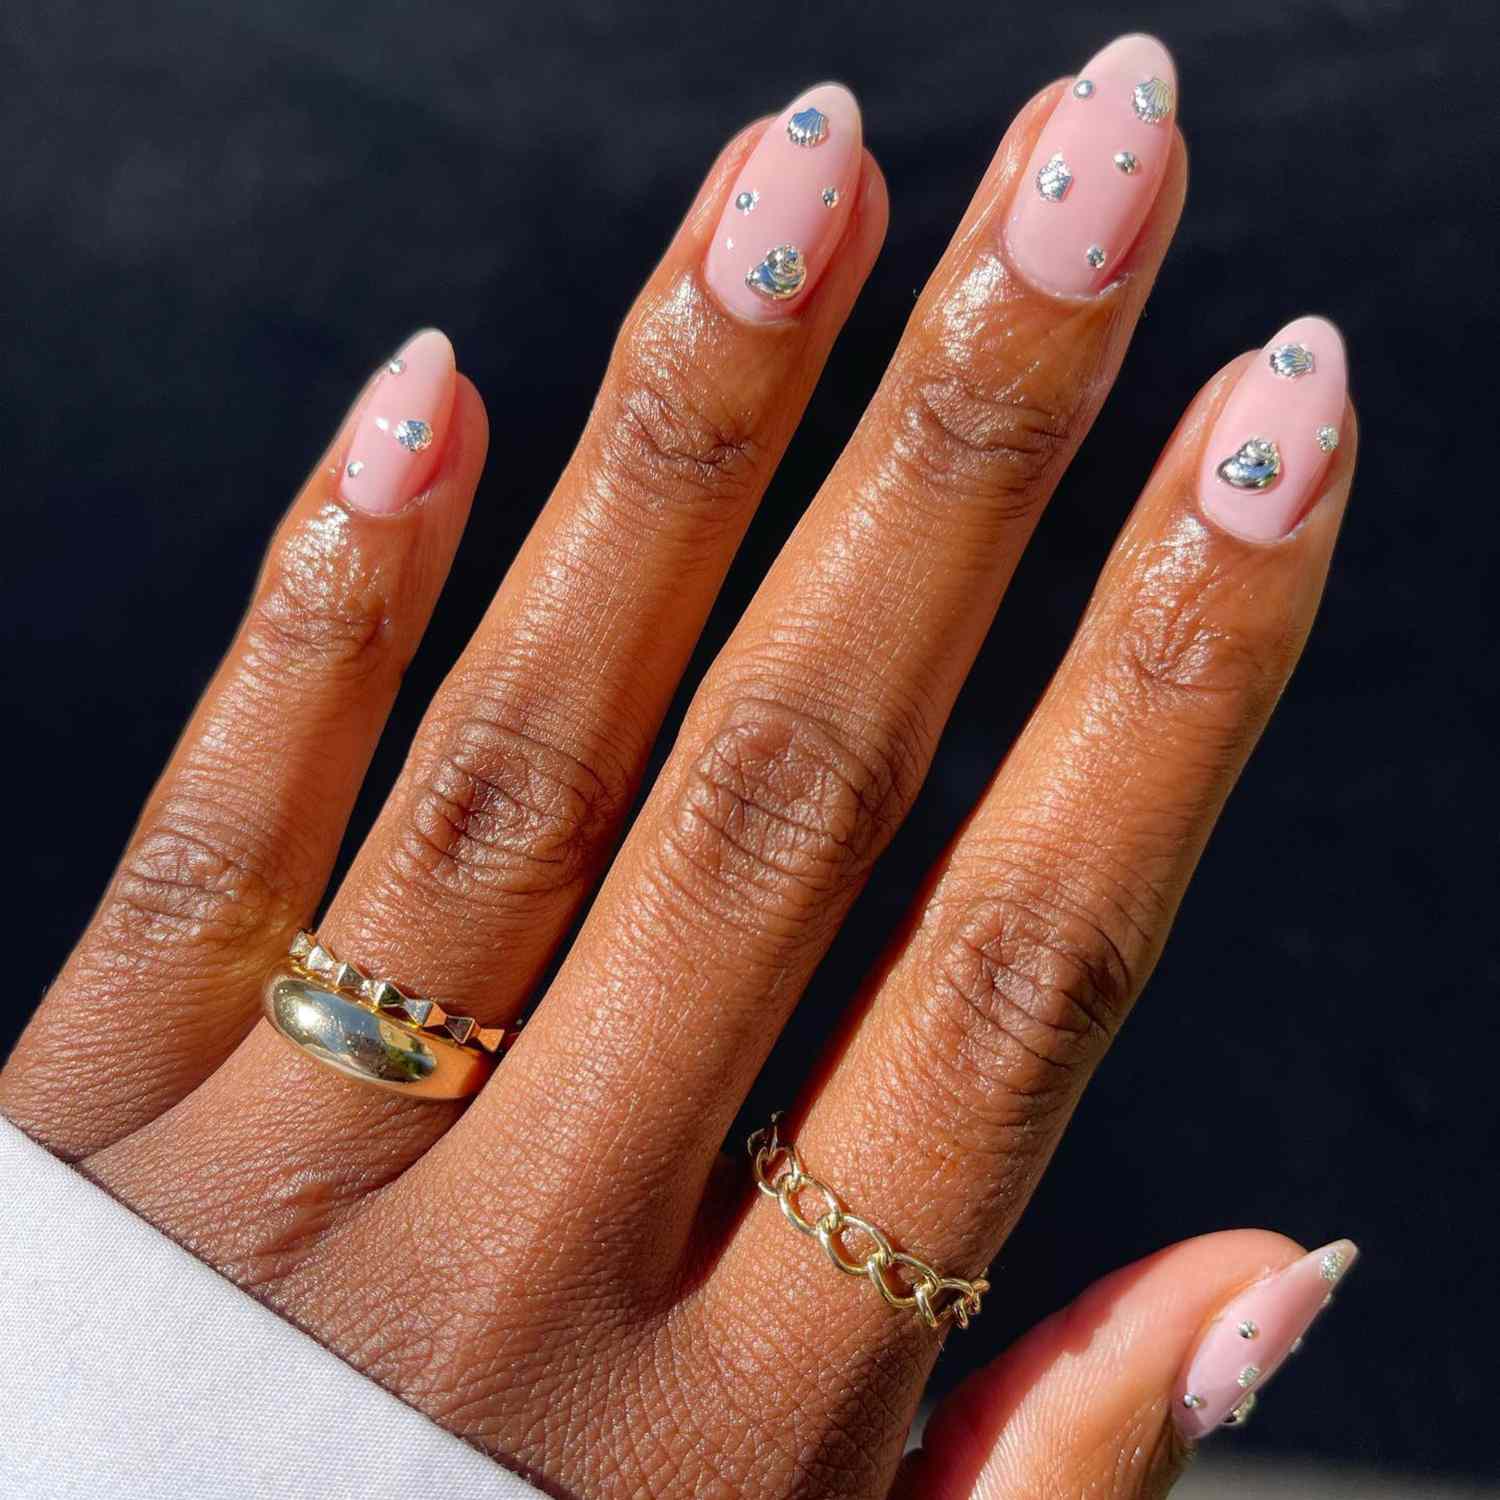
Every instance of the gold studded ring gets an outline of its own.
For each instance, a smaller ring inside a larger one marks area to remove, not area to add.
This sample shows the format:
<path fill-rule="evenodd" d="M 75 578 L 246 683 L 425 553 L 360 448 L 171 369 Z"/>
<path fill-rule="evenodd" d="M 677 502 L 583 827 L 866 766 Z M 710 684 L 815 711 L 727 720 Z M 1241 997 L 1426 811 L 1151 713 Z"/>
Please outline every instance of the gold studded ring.
<path fill-rule="evenodd" d="M 516 1028 L 482 1027 L 473 1018 L 451 1013 L 440 1002 L 408 994 L 389 980 L 372 978 L 350 962 L 342 961 L 312 933 L 300 932 L 292 942 L 288 958 L 271 971 L 261 995 L 265 1015 L 277 1032 L 301 1051 L 354 1080 L 417 1099 L 457 1099 L 476 1093 L 493 1070 L 496 1058 L 514 1039 Z"/>
<path fill-rule="evenodd" d="M 910 1311 L 930 1329 L 939 1329 L 951 1320 L 964 1328 L 981 1309 L 981 1298 L 991 1288 L 983 1275 L 972 1281 L 946 1276 L 914 1256 L 896 1250 L 885 1233 L 864 1218 L 848 1210 L 832 1189 L 805 1171 L 795 1146 L 779 1139 L 777 1114 L 768 1126 L 754 1132 L 747 1141 L 756 1183 L 761 1193 L 776 1200 L 788 1222 L 801 1233 L 817 1240 L 829 1260 L 843 1274 L 867 1278 L 891 1307 Z M 806 1218 L 797 1205 L 802 1193 L 814 1194 L 825 1206 L 816 1219 Z M 859 1236 L 872 1247 L 861 1258 L 852 1254 L 841 1238 L 848 1233 Z"/>

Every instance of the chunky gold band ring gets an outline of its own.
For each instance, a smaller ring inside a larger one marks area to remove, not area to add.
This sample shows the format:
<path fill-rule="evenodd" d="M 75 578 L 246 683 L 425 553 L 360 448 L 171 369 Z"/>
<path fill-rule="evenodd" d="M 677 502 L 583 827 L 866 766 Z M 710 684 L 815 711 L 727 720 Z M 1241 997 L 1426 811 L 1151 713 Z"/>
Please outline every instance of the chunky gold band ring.
<path fill-rule="evenodd" d="M 464 1098 L 478 1091 L 492 1072 L 497 1056 L 514 1040 L 516 1028 L 482 1027 L 473 1018 L 450 1013 L 440 1002 L 410 995 L 389 980 L 370 978 L 354 964 L 341 960 L 312 933 L 302 932 L 293 940 L 287 960 L 273 968 L 263 988 L 263 1011 L 276 1031 L 301 1051 L 354 1080 L 411 1097 L 431 1100 Z"/>
<path fill-rule="evenodd" d="M 950 1320 L 965 1328 L 980 1311 L 982 1297 L 991 1287 L 983 1275 L 973 1280 L 943 1275 L 917 1257 L 896 1250 L 887 1235 L 868 1220 L 850 1211 L 832 1189 L 806 1171 L 794 1145 L 779 1138 L 779 1113 L 768 1125 L 750 1135 L 748 1143 L 756 1184 L 762 1194 L 777 1200 L 785 1218 L 801 1233 L 817 1240 L 830 1262 L 844 1274 L 868 1279 L 891 1307 L 909 1311 L 930 1329 L 940 1329 Z M 824 1211 L 811 1220 L 800 1211 L 798 1198 L 805 1192 L 820 1198 Z M 851 1254 L 843 1235 L 858 1236 L 871 1246 L 862 1257 Z"/>

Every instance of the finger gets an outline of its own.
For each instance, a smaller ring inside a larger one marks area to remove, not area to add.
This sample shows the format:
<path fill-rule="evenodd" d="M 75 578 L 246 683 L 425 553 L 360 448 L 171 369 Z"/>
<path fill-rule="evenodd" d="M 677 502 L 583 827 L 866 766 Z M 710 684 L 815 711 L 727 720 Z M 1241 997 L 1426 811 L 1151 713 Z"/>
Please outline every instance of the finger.
<path fill-rule="evenodd" d="M 319 930 L 332 950 L 420 995 L 440 996 L 447 1011 L 499 1022 L 516 1015 L 585 896 L 633 798 L 651 743 L 742 533 L 774 471 L 884 236 L 887 201 L 878 169 L 861 148 L 858 109 L 848 91 L 826 84 L 807 93 L 778 120 L 745 133 L 727 149 L 626 321 L 580 444 L 479 629 L 431 704 L 397 784 Z M 292 1051 L 264 1027 L 176 1120 L 91 1169 L 188 1236 L 178 1214 L 205 1215 L 200 1251 L 236 1233 L 231 1219 L 190 1186 L 249 1165 L 266 1193 L 279 1181 L 330 1183 L 322 1203 L 329 1213 L 416 1158 L 456 1115 L 456 1106 L 409 1103 L 362 1089 Z M 764 302 L 776 318 L 730 316 L 704 256 L 743 224 L 803 239 L 806 275 L 796 297 Z M 832 121 L 832 134 L 813 152 L 793 145 L 785 125 L 811 99 Z M 832 207 L 808 186 L 809 159 L 823 185 L 839 187 Z M 249 1193 L 242 1205 L 252 1236 L 267 1222 Z M 749 180 L 760 196 L 749 214 L 734 205 Z"/>
<path fill-rule="evenodd" d="M 276 531 L 242 625 L 142 813 L 103 901 L 0 1077 L 0 1110 L 57 1153 L 72 1158 L 100 1148 L 159 1115 L 218 1066 L 253 1024 L 263 974 L 320 898 L 370 755 L 448 571 L 484 460 L 487 437 L 482 404 L 470 385 L 455 375 L 451 345 L 441 332 L 419 333 L 374 379 Z"/>
<path fill-rule="evenodd" d="M 910 1251 L 951 1274 L 973 1277 L 987 1264 L 1028 1199 L 1088 1079 L 1151 971 L 1203 846 L 1294 665 L 1315 615 L 1349 488 L 1354 448 L 1339 334 L 1328 322 L 1307 318 L 1287 327 L 1263 353 L 1237 361 L 1202 395 L 1173 439 L 1111 556 L 1073 645 L 1027 728 L 939 866 L 907 932 L 893 947 L 795 1138 L 806 1162 Z M 1284 468 L 1263 498 L 1282 513 L 1284 536 L 1273 544 L 1249 543 L 1221 528 L 1222 507 L 1233 507 L 1246 534 L 1263 518 L 1254 489 L 1238 490 L 1217 477 L 1219 464 L 1257 434 L 1278 443 Z M 747 1254 L 767 1257 L 763 1274 L 800 1274 L 774 1216 L 751 1216 Z M 909 1331 L 827 1286 L 814 1294 L 846 1305 L 877 1347 Z M 1314 350 L 1318 370 L 1293 381 L 1271 373 L 1267 355 L 1289 341 Z M 1347 439 L 1332 462 L 1315 435 L 1335 418 Z"/>
<path fill-rule="evenodd" d="M 1105 1277 L 968 1380 L 939 1406 L 925 1429 L 922 1447 L 905 1459 L 891 1500 L 1006 1500 L 1015 1496 L 1062 1500 L 1085 1494 L 1103 1500 L 1152 1500 L 1168 1492 L 1189 1457 L 1192 1444 L 1225 1423 L 1238 1425 L 1247 1419 L 1263 1386 L 1296 1349 L 1358 1254 L 1351 1242 L 1341 1241 L 1304 1255 L 1293 1242 L 1260 1230 L 1219 1233 L 1182 1243 Z"/>
<path fill-rule="evenodd" d="M 1170 124 L 1153 127 L 1164 185 L 1134 251 L 1119 263 L 1131 272 L 1095 298 L 1061 300 L 1023 285 L 1000 255 L 1005 211 L 1014 191 L 1035 192 L 1019 174 L 1063 89 L 1056 86 L 1022 113 L 923 298 L 860 428 L 695 698 L 676 746 L 554 987 L 471 1125 L 490 1142 L 527 1120 L 574 1144 L 590 1193 L 684 1234 L 714 1153 L 763 1057 L 875 859 L 915 794 L 943 722 L 1038 514 L 1110 384 L 1181 206 L 1183 153 Z M 1133 119 L 1120 70 L 1172 72 L 1160 43 L 1132 37 L 1095 60 L 1101 80 L 1111 77 L 1115 119 Z M 639 1116 L 653 1121 L 645 1141 L 624 1125 Z M 573 1200 L 586 1189 L 571 1180 L 558 1190 Z"/>

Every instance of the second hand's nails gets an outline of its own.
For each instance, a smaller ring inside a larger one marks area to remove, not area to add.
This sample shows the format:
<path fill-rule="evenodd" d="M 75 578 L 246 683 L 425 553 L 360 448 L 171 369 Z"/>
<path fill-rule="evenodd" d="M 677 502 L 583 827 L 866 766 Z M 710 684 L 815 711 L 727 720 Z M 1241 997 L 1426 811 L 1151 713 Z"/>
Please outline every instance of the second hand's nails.
<path fill-rule="evenodd" d="M 1176 102 L 1176 72 L 1168 50 L 1152 36 L 1132 35 L 1117 39 L 1086 64 L 1043 128 L 1015 194 L 1005 233 L 1011 261 L 1026 279 L 1047 292 L 1075 295 L 1095 293 L 1117 278 L 1119 265 L 1136 238 L 1159 189 L 1171 149 Z"/>
<path fill-rule="evenodd" d="M 380 370 L 364 398 L 354 434 L 340 469 L 339 492 L 348 506 L 371 515 L 394 515 L 419 495 L 435 468 L 453 405 L 455 364 L 452 346 L 444 334 L 431 328 L 416 335 Z"/>
<path fill-rule="evenodd" d="M 713 291 L 731 312 L 755 322 L 778 321 L 792 314 L 812 289 L 842 235 L 859 181 L 862 147 L 861 113 L 852 93 L 839 84 L 823 84 L 805 92 L 770 125 L 747 160 L 731 190 L 706 258 L 705 276 Z"/>
<path fill-rule="evenodd" d="M 1357 1260 L 1359 1251 L 1350 1240 L 1340 1240 L 1313 1251 L 1243 1291 L 1223 1308 L 1190 1356 L 1174 1396 L 1173 1415 L 1180 1432 L 1189 1439 L 1200 1439 L 1219 1425 L 1238 1425 L 1248 1416 L 1260 1389 L 1299 1346 L 1305 1332 Z"/>

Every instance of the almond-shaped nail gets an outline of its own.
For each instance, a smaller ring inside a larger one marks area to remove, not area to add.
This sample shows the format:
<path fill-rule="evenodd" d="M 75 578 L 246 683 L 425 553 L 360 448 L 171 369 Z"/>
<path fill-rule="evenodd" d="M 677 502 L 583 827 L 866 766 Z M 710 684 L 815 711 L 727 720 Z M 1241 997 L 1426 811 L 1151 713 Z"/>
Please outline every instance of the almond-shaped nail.
<path fill-rule="evenodd" d="M 769 126 L 747 160 L 729 194 L 706 259 L 705 276 L 714 293 L 732 313 L 754 322 L 778 321 L 794 314 L 818 281 L 841 240 L 859 182 L 862 156 L 862 122 L 856 98 L 842 85 L 825 82 L 803 93 Z"/>
<path fill-rule="evenodd" d="M 1339 440 L 1347 387 L 1344 345 L 1338 330 L 1325 319 L 1304 316 L 1283 327 L 1244 371 L 1221 411 L 1204 448 L 1198 479 L 1199 502 L 1208 518 L 1237 537 L 1256 542 L 1275 541 L 1291 532 L 1316 500 Z"/>
<path fill-rule="evenodd" d="M 1158 193 L 1172 146 L 1177 93 L 1176 70 L 1167 48 L 1154 37 L 1139 34 L 1120 37 L 1089 61 L 1060 99 L 1042 131 L 1018 187 L 1005 230 L 1009 259 L 1023 277 L 1046 292 L 1069 295 L 1093 294 L 1114 281 Z"/>
<path fill-rule="evenodd" d="M 430 329 L 416 334 L 381 368 L 362 400 L 356 427 L 340 468 L 339 494 L 351 508 L 373 515 L 394 515 L 422 493 L 436 466 L 453 408 L 456 363 L 451 343 L 441 331 Z"/>
<path fill-rule="evenodd" d="M 1222 1424 L 1239 1425 L 1253 1406 L 1258 1392 L 1299 1345 L 1304 1334 L 1358 1258 L 1356 1245 L 1345 1238 L 1315 1250 L 1242 1291 L 1219 1312 L 1189 1358 L 1174 1395 L 1173 1414 L 1179 1430 L 1187 1439 L 1198 1440 Z"/>

